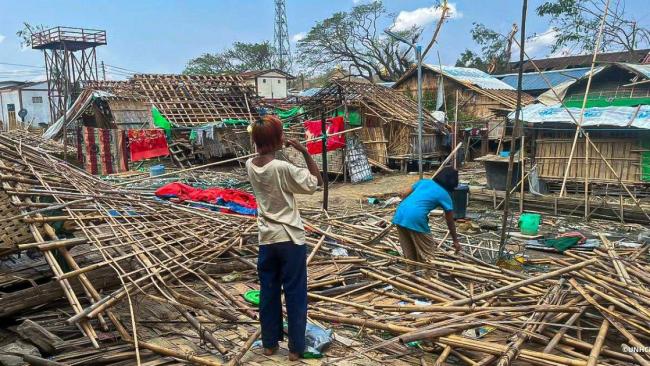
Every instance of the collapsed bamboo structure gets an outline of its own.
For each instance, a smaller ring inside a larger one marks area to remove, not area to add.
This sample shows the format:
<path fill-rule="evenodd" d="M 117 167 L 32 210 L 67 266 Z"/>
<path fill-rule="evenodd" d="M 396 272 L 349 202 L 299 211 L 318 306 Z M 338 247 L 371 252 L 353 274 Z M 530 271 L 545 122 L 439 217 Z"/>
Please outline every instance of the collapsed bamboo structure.
<path fill-rule="evenodd" d="M 29 318 L 29 311 L 65 297 L 67 312 L 32 314 L 34 319 L 54 328 L 84 335 L 59 346 L 66 352 L 52 357 L 55 363 L 77 359 L 81 365 L 110 359 L 132 362 L 170 358 L 203 365 L 246 363 L 262 356 L 249 350 L 259 334 L 256 309 L 241 299 L 246 290 L 257 288 L 255 261 L 257 251 L 255 219 L 223 214 L 156 200 L 143 189 L 133 190 L 104 182 L 14 137 L 0 136 L 1 191 L 14 211 L 2 224 L 22 225 L 30 232 L 12 247 L 12 252 L 38 251 L 38 266 L 21 268 L 22 280 L 9 273 L 1 277 L 0 317 L 18 316 Z M 334 331 L 334 341 L 326 354 L 329 362 L 363 364 L 453 362 L 472 364 L 508 364 L 515 362 L 540 365 L 647 364 L 650 310 L 647 246 L 636 249 L 619 249 L 602 236 L 604 248 L 589 254 L 567 251 L 564 258 L 549 257 L 523 273 L 492 265 L 499 238 L 493 233 L 474 236 L 460 234 L 465 254 L 448 254 L 444 238 L 431 263 L 415 263 L 401 257 L 395 231 L 373 241 L 387 226 L 393 209 L 330 210 L 302 207 L 309 253 L 309 322 Z M 72 344 L 90 347 L 83 356 L 71 350 Z M 9 291 L 34 277 L 40 284 Z M 444 237 L 446 230 L 434 225 L 435 237 Z M 120 339 L 108 347 L 106 333 Z"/>

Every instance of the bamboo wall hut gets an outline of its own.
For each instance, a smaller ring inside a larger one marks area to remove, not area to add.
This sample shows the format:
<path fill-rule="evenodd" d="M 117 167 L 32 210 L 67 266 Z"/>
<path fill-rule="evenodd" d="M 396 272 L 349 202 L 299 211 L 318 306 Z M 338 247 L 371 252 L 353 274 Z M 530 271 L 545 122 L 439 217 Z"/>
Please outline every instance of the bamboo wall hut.
<path fill-rule="evenodd" d="M 648 187 L 650 178 L 650 65 L 640 65 L 619 63 L 596 67 L 583 115 L 580 120 L 581 108 L 585 95 L 588 76 L 584 76 L 569 85 L 559 86 L 541 95 L 539 99 L 545 102 L 528 106 L 522 110 L 522 119 L 525 123 L 526 133 L 532 143 L 531 152 L 539 177 L 546 182 L 551 190 L 557 189 L 563 179 L 573 144 L 577 121 L 581 124 L 593 144 L 586 152 L 586 138 L 582 133 L 577 141 L 568 176 L 568 183 L 580 183 L 605 184 L 618 183 L 617 174 L 624 183 Z M 616 175 L 609 169 L 608 164 L 615 170 Z M 600 153 L 606 160 L 600 159 Z"/>
<path fill-rule="evenodd" d="M 331 115 L 348 115 L 346 122 L 348 128 L 362 127 L 358 135 L 362 141 L 370 161 L 382 164 L 388 164 L 390 159 L 404 165 L 409 161 L 417 158 L 417 126 L 418 120 L 417 103 L 398 91 L 371 83 L 339 79 L 332 80 L 314 95 L 306 100 L 303 107 L 308 118 L 316 119 L 320 118 L 320 113 Z M 423 155 L 425 159 L 436 160 L 443 156 L 442 137 L 447 133 L 445 125 L 441 122 L 436 120 L 429 112 L 424 111 L 423 148 Z"/>
<path fill-rule="evenodd" d="M 422 71 L 422 86 L 424 103 L 428 108 L 435 109 L 440 93 L 438 85 L 442 85 L 442 106 L 441 110 L 445 112 L 450 120 L 454 119 L 456 107 L 458 104 L 458 119 L 465 126 L 474 126 L 485 129 L 488 133 L 490 139 L 496 139 L 501 138 L 503 122 L 508 114 L 516 108 L 516 89 L 511 86 L 484 72 L 473 68 L 431 65 L 425 64 Z M 393 88 L 415 99 L 417 95 L 417 69 L 413 68 L 399 79 L 393 86 Z M 522 92 L 522 100 L 523 106 L 532 103 L 534 99 L 529 95 Z"/>
<path fill-rule="evenodd" d="M 222 75 L 199 76 L 179 75 L 156 75 L 138 74 L 126 81 L 103 81 L 86 83 L 82 92 L 69 109 L 65 118 L 61 118 L 44 133 L 44 137 L 53 139 L 62 137 L 65 123 L 68 146 L 78 146 L 85 140 L 78 136 L 84 132 L 79 129 L 88 128 L 119 130 L 165 128 L 172 137 L 169 147 L 173 162 L 182 167 L 190 164 L 193 159 L 206 159 L 245 154 L 250 151 L 250 143 L 245 127 L 253 120 L 259 117 L 256 106 L 256 99 L 253 89 L 238 76 Z"/>

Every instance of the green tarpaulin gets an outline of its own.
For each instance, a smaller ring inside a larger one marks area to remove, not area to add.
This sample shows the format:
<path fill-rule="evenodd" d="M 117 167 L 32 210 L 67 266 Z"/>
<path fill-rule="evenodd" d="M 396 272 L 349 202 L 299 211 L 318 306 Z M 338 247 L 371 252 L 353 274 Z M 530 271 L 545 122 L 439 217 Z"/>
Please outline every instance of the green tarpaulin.
<path fill-rule="evenodd" d="M 361 126 L 362 122 L 362 119 L 360 113 L 355 109 L 348 109 L 349 120 L 348 122 L 350 126 Z M 334 114 L 334 116 L 345 116 L 345 113 L 344 109 L 338 109 Z"/>
<path fill-rule="evenodd" d="M 548 247 L 553 247 L 561 253 L 570 248 L 574 246 L 580 241 L 580 237 L 560 237 L 553 239 L 547 239 L 544 244 Z"/>
<path fill-rule="evenodd" d="M 245 126 L 249 124 L 249 121 L 247 120 L 233 119 L 226 119 L 224 120 L 221 121 L 226 125 L 231 126 Z"/>
<path fill-rule="evenodd" d="M 642 151 L 641 154 L 641 180 L 645 182 L 650 182 L 650 151 Z M 641 138 L 641 144 L 640 144 L 643 150 L 650 150 L 650 139 L 645 139 Z"/>
<path fill-rule="evenodd" d="M 642 105 L 646 105 L 650 104 L 650 98 L 609 98 L 602 96 L 604 97 L 589 98 L 587 99 L 586 108 L 599 107 L 608 107 L 613 106 L 626 107 Z M 583 101 L 581 98 L 580 100 L 569 100 L 564 102 L 564 105 L 569 108 L 581 108 Z"/>
<path fill-rule="evenodd" d="M 170 122 L 164 117 L 156 107 L 152 107 L 152 114 L 154 125 L 167 131 L 171 130 L 172 126 Z"/>
<path fill-rule="evenodd" d="M 304 112 L 302 107 L 298 106 L 297 106 L 290 109 L 286 110 L 280 108 L 276 108 L 275 110 L 275 114 L 281 119 L 287 119 L 295 116 L 300 114 Z"/>

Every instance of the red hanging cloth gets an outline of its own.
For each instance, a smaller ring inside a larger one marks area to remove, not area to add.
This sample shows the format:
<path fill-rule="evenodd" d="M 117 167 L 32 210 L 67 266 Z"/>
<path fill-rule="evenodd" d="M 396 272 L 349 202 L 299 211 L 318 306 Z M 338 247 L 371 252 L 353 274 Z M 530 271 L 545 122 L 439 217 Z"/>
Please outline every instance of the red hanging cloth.
<path fill-rule="evenodd" d="M 322 124 L 321 120 L 313 120 L 309 121 L 305 121 L 304 124 L 307 139 L 316 138 L 322 136 Z M 344 120 L 342 116 L 330 118 L 326 119 L 326 127 L 328 135 L 344 131 Z M 333 151 L 345 147 L 345 139 L 344 134 L 333 136 L 328 136 L 327 141 L 327 151 Z M 318 141 L 307 142 L 307 150 L 311 155 L 322 153 L 322 140 L 316 140 Z"/>
<path fill-rule="evenodd" d="M 165 135 L 164 130 L 160 129 L 144 129 L 142 130 L 133 129 L 128 130 L 129 148 L 132 162 L 138 161 L 151 158 L 170 155 Z"/>

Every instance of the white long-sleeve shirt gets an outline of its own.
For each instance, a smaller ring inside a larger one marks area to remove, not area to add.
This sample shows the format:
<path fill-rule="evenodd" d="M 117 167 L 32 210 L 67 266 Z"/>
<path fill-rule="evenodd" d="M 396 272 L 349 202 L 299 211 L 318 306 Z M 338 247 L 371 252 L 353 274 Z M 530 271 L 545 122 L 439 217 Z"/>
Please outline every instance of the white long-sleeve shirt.
<path fill-rule="evenodd" d="M 258 203 L 258 216 L 259 244 L 263 245 L 281 242 L 291 241 L 295 244 L 303 245 L 305 241 L 304 228 L 297 206 L 294 194 L 311 194 L 316 191 L 318 182 L 316 177 L 311 174 L 308 169 L 297 167 L 285 161 L 274 159 L 262 167 L 256 166 L 250 158 L 246 163 L 247 173 Z"/>

